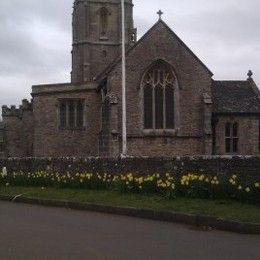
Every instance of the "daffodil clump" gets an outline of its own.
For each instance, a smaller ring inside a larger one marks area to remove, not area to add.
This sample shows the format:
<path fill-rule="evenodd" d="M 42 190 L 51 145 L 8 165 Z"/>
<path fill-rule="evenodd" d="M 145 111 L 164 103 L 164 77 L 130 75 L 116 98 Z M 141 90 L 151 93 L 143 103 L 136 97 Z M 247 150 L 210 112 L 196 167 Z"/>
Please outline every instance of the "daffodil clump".
<path fill-rule="evenodd" d="M 182 195 L 192 197 L 209 197 L 213 198 L 218 197 L 220 196 L 221 182 L 220 178 L 216 176 L 214 176 L 202 174 L 189 173 L 189 174 L 181 176 L 180 181 L 180 185 L 179 190 Z"/>
<path fill-rule="evenodd" d="M 122 192 L 151 193 L 160 194 L 172 198 L 179 196 L 205 198 L 212 198 L 235 199 L 243 201 L 247 201 L 256 203 L 260 203 L 260 181 L 256 180 L 245 180 L 235 175 L 231 176 L 223 175 L 215 175 L 192 173 L 181 175 L 170 174 L 168 173 L 162 174 L 156 173 L 143 175 L 132 173 L 125 174 L 89 173 L 59 173 L 40 171 L 32 173 L 19 172 L 7 173 L 0 173 L 0 185 L 5 186 L 36 186 L 41 187 L 70 188 L 90 189 L 117 190 Z"/>
<path fill-rule="evenodd" d="M 127 174 L 122 174 L 118 176 L 117 175 L 117 180 L 116 185 L 119 190 L 126 192 L 128 191 L 146 193 L 158 193 L 163 194 L 169 197 L 174 197 L 176 192 L 175 187 L 175 182 L 174 177 L 167 173 L 162 175 L 158 174 L 149 174 L 145 176 L 141 175 L 138 175 L 131 173 Z"/>

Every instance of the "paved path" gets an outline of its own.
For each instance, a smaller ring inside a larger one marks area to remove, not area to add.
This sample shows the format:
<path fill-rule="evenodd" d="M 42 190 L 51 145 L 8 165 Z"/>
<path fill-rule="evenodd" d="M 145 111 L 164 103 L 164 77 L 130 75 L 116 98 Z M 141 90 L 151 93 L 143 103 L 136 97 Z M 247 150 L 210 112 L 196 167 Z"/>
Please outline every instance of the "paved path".
<path fill-rule="evenodd" d="M 150 259 L 199 260 L 208 259 L 212 260 L 219 259 L 224 260 L 241 259 L 260 260 L 260 236 L 243 235 L 217 231 L 203 231 L 190 228 L 185 226 L 147 220 L 88 212 L 84 212 L 57 208 L 49 208 L 4 202 L 0 202 L 0 260 L 14 259 L 23 260 L 53 259 L 57 260 L 70 259 L 121 259 L 125 260 L 130 259 Z"/>

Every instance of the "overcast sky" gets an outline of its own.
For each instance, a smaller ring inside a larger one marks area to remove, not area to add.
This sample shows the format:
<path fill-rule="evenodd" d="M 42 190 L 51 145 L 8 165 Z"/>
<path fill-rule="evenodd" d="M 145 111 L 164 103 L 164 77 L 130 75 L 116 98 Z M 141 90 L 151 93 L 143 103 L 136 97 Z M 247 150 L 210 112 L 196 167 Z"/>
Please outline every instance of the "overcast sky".
<path fill-rule="evenodd" d="M 220 0 L 216 1 L 202 0 L 138 0 L 134 0 L 135 7 L 134 11 L 135 25 L 138 29 L 138 37 L 142 36 L 158 19 L 156 12 L 161 8 L 164 12 L 163 19 L 182 39 L 209 68 L 214 74 L 214 79 L 246 79 L 247 70 L 251 69 L 254 73 L 254 79 L 260 87 L 260 4 L 259 0 Z M 71 17 L 73 0 L 0 0 L 0 106 L 4 105 L 19 104 L 21 99 L 30 97 L 31 85 L 36 84 L 66 82 L 70 81 L 71 61 Z"/>

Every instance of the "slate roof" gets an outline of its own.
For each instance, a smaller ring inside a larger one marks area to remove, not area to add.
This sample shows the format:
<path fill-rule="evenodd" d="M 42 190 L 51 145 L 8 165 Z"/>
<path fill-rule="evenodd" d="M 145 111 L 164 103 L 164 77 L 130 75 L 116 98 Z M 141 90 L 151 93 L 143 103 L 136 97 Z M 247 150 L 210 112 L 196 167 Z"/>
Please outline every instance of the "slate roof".
<path fill-rule="evenodd" d="M 230 113 L 249 114 L 253 114 L 260 113 L 260 102 L 257 91 L 252 85 L 253 83 L 248 80 L 244 81 L 213 81 L 212 86 L 213 108 L 213 113 Z"/>

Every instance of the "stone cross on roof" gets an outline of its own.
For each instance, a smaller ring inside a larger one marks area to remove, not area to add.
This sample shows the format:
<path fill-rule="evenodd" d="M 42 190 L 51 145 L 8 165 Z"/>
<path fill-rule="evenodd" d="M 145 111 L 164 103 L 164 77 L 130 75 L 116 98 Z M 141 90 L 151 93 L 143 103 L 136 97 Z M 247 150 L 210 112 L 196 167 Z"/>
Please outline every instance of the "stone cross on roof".
<path fill-rule="evenodd" d="M 252 78 L 253 74 L 254 73 L 250 70 L 249 69 L 247 76 L 249 77 L 247 78 Z"/>
<path fill-rule="evenodd" d="M 161 18 L 164 13 L 160 10 L 156 13 L 159 15 L 159 20 L 161 20 Z"/>

